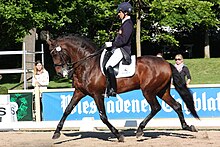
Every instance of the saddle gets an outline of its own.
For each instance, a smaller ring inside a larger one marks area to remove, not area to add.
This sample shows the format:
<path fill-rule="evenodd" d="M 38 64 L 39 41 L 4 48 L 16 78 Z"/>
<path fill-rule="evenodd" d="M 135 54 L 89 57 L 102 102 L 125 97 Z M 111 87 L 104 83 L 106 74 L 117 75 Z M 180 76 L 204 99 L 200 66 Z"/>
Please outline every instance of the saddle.
<path fill-rule="evenodd" d="M 116 78 L 129 77 L 133 76 L 135 72 L 136 58 L 136 56 L 134 55 L 131 56 L 131 59 L 129 55 L 125 55 L 128 52 L 124 51 L 126 52 L 125 54 L 123 53 L 124 57 L 117 65 L 113 67 Z M 109 58 L 111 57 L 112 53 L 110 52 L 105 49 L 104 49 L 101 55 L 100 62 L 101 72 L 102 70 L 103 75 L 106 75 L 105 66 Z M 123 49 L 121 49 L 122 53 L 123 51 Z M 130 61 L 130 65 L 129 63 Z"/>

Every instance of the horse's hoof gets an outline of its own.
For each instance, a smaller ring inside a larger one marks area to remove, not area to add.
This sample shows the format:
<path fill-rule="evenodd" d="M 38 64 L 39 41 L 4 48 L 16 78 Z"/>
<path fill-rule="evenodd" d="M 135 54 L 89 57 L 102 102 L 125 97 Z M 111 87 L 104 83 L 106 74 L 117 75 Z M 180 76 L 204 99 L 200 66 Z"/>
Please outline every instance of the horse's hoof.
<path fill-rule="evenodd" d="M 124 135 L 120 135 L 120 137 L 118 139 L 119 142 L 124 142 Z"/>
<path fill-rule="evenodd" d="M 136 133 L 136 138 L 142 137 L 144 133 L 142 132 L 144 131 L 140 131 Z"/>
<path fill-rule="evenodd" d="M 51 138 L 54 139 L 58 139 L 59 138 L 61 134 L 59 133 L 54 133 L 53 137 Z"/>
<path fill-rule="evenodd" d="M 198 132 L 198 131 L 194 125 L 191 125 L 190 128 L 192 132 Z"/>

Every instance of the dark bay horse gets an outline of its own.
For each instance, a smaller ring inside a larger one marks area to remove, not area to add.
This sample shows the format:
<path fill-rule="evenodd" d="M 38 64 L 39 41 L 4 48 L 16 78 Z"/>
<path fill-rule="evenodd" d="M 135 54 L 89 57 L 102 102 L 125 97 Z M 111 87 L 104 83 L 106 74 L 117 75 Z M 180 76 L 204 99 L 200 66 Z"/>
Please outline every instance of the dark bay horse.
<path fill-rule="evenodd" d="M 94 44 L 87 39 L 76 35 L 70 35 L 68 36 L 60 37 L 55 40 L 48 40 L 50 53 L 52 56 L 56 72 L 59 74 L 63 75 L 65 70 L 67 69 L 67 65 L 71 65 L 73 76 L 72 76 L 75 88 L 75 91 L 72 98 L 65 111 L 56 129 L 52 138 L 56 139 L 60 137 L 60 133 L 67 117 L 82 98 L 88 95 L 93 98 L 97 106 L 101 120 L 111 131 L 119 141 L 124 141 L 124 137 L 108 120 L 104 104 L 104 96 L 106 85 L 106 78 L 101 71 L 99 61 L 100 63 L 101 50 L 98 50 Z M 194 105 L 193 97 L 190 91 L 182 80 L 178 72 L 174 66 L 163 59 L 155 56 L 142 56 L 137 58 L 135 74 L 131 77 L 117 79 L 117 93 L 122 93 L 138 89 L 141 89 L 144 96 L 151 108 L 150 114 L 140 123 L 136 133 L 136 137 L 139 137 L 143 135 L 143 130 L 148 122 L 162 109 L 156 97 L 157 96 L 167 103 L 171 107 L 173 108 L 179 117 L 182 129 L 196 132 L 198 130 L 193 125 L 189 126 L 185 121 L 181 104 L 176 101 L 170 94 L 171 77 L 173 79 L 173 83 L 176 89 L 185 103 L 188 109 L 195 118 L 200 119 L 196 112 Z"/>

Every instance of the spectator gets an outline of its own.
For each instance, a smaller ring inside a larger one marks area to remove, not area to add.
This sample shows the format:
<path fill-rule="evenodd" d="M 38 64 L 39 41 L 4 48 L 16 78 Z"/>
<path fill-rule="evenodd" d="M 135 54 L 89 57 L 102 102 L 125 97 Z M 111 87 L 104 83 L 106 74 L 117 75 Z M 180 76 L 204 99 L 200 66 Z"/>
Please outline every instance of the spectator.
<path fill-rule="evenodd" d="M 184 64 L 183 56 L 181 54 L 177 54 L 175 57 L 175 65 L 174 65 L 180 74 L 182 78 L 188 87 L 188 85 L 189 85 L 191 81 L 191 77 L 190 72 L 187 66 L 185 65 Z"/>
<path fill-rule="evenodd" d="M 43 66 L 41 60 L 40 62 L 39 60 L 35 62 L 35 64 L 32 80 L 32 87 L 33 85 L 35 89 L 35 93 L 37 93 L 36 92 L 40 94 L 40 98 L 38 97 L 39 98 L 38 100 L 35 94 L 34 98 L 34 101 L 35 103 L 34 107 L 35 111 L 39 100 L 40 108 L 40 116 L 41 118 L 39 119 L 43 120 L 42 115 L 43 109 L 42 100 L 41 102 L 42 97 L 41 95 L 41 91 L 38 90 L 46 89 L 49 84 L 49 75 L 47 71 Z"/>
<path fill-rule="evenodd" d="M 39 61 L 36 61 L 35 65 L 34 70 L 32 81 L 32 86 L 36 87 L 36 86 L 40 88 L 41 89 L 47 89 L 47 87 L 49 84 L 49 75 L 47 71 L 43 66 L 41 62 L 42 61 L 37 60 Z"/>

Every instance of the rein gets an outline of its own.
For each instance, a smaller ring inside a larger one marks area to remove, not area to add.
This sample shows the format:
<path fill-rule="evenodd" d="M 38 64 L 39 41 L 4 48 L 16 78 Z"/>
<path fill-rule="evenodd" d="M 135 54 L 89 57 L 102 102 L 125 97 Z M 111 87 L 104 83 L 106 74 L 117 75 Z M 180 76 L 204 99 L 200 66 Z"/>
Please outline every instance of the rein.
<path fill-rule="evenodd" d="M 75 69 L 78 67 L 84 62 L 89 59 L 94 57 L 95 56 L 99 55 L 105 48 L 106 47 L 102 47 L 101 49 L 93 53 L 86 57 L 85 57 L 82 59 L 78 61 L 71 63 L 68 65 L 67 66 L 71 65 L 70 66 L 72 67 L 68 70 L 68 78 L 71 79 L 74 72 L 74 68 Z M 78 66 L 75 66 L 76 65 Z"/>
<path fill-rule="evenodd" d="M 69 63 L 66 62 L 63 57 L 62 54 L 59 53 L 59 55 L 61 58 L 63 62 L 63 63 L 58 64 L 54 64 L 55 67 L 58 66 L 64 67 L 62 66 L 67 65 L 69 68 L 70 66 L 72 67 L 68 70 L 71 71 L 73 70 L 82 64 L 84 62 L 89 59 L 94 57 L 95 56 L 99 55 L 105 48 L 105 47 L 104 45 L 101 49 L 93 53 L 88 56 L 81 59 L 75 62 Z M 51 53 L 56 49 L 55 47 L 55 49 L 51 51 Z M 66 56 L 68 56 L 67 54 Z"/>
<path fill-rule="evenodd" d="M 102 47 L 101 49 L 93 53 L 86 57 L 85 57 L 82 59 L 72 63 L 69 63 L 72 65 L 72 69 L 77 68 L 79 66 L 85 61 L 89 59 L 94 57 L 95 56 L 99 55 L 105 48 L 106 47 Z M 77 63 L 79 65 L 75 67 L 74 67 Z"/>

